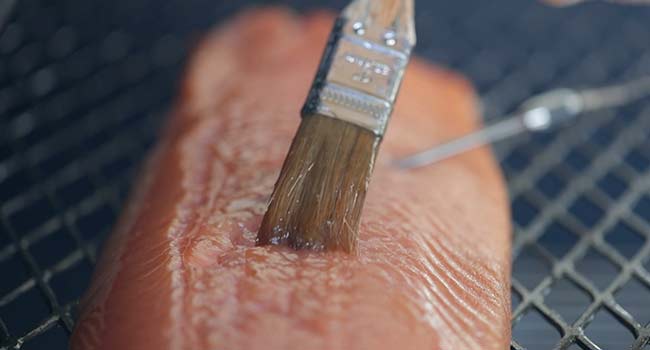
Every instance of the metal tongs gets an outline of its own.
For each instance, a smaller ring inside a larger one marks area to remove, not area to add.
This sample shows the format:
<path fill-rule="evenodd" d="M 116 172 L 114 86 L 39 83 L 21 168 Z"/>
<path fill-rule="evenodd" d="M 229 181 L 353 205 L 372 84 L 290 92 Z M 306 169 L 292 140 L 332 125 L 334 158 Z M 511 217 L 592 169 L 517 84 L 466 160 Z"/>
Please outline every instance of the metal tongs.
<path fill-rule="evenodd" d="M 394 165 L 404 169 L 418 168 L 432 164 L 487 144 L 495 143 L 524 133 L 541 131 L 568 125 L 581 114 L 597 110 L 622 106 L 650 95 L 650 75 L 642 78 L 624 83 L 599 88 L 579 90 L 567 89 L 556 89 L 529 98 L 521 105 L 517 112 L 479 130 L 406 157 L 393 161 Z"/>

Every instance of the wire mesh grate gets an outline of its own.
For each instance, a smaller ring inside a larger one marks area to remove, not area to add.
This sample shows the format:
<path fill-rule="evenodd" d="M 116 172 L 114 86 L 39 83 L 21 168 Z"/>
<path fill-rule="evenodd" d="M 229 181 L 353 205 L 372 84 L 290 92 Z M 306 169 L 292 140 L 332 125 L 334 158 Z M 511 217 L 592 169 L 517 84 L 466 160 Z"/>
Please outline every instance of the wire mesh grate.
<path fill-rule="evenodd" d="M 87 283 L 98 248 L 117 217 L 138 164 L 153 142 L 192 41 L 210 26 L 244 5 L 201 0 L 156 2 L 145 0 L 108 2 L 24 0 L 15 2 L 0 35 L 0 254 L 0 348 L 65 348 L 74 322 L 76 300 Z M 650 104 L 639 103 L 619 110 L 594 113 L 579 121 L 575 127 L 551 133 L 521 138 L 495 147 L 509 183 L 513 213 L 513 349 L 648 349 L 650 338 L 650 183 Z M 419 54 L 465 73 L 476 85 L 484 99 L 485 116 L 499 116 L 511 111 L 527 96 L 557 86 L 582 86 L 604 83 L 650 73 L 649 8 L 616 6 L 597 2 L 565 10 L 552 9 L 526 0 L 418 2 Z M 300 9 L 314 6 L 292 1 Z M 343 0 L 326 5 L 341 8 Z"/>

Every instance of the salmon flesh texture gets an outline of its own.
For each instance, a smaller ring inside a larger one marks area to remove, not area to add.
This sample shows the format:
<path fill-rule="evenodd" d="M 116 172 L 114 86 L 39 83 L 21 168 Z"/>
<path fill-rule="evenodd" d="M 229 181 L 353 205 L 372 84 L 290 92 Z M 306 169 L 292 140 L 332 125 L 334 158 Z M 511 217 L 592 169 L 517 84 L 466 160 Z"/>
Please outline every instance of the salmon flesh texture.
<path fill-rule="evenodd" d="M 291 140 L 300 121 L 299 116 L 334 18 L 325 12 L 299 16 L 285 9 L 263 8 L 237 15 L 201 42 L 190 61 L 172 116 L 147 164 L 115 231 L 105 245 L 90 287 L 81 302 L 81 311 L 71 342 L 72 350 L 185 349 L 507 349 L 510 337 L 510 225 L 507 196 L 499 169 L 488 149 L 479 149 L 424 169 L 405 171 L 390 166 L 389 160 L 472 130 L 480 123 L 472 86 L 455 74 L 416 59 L 410 63 L 380 154 L 364 207 L 357 253 L 297 251 L 281 246 L 255 246 L 256 233 Z"/>

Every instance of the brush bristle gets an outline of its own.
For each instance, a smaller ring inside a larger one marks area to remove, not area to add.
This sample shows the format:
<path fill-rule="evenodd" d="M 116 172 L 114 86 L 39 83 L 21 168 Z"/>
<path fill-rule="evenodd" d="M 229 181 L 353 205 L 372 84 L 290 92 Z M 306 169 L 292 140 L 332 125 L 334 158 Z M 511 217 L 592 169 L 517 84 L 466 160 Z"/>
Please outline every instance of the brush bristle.
<path fill-rule="evenodd" d="M 349 123 L 335 119 L 318 115 L 304 117 L 285 160 L 279 179 L 276 184 L 258 234 L 258 245 L 285 244 L 297 249 L 336 250 L 351 252 L 356 248 L 360 216 L 373 167 L 380 138 L 371 132 Z"/>

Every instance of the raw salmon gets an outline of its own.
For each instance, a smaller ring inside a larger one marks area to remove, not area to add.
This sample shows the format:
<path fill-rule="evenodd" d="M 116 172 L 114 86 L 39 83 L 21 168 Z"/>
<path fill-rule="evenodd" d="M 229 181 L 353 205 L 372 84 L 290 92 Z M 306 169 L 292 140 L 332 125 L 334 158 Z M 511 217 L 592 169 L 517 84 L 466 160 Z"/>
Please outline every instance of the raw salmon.
<path fill-rule="evenodd" d="M 299 112 L 313 77 L 334 17 L 323 12 L 300 17 L 287 10 L 266 8 L 243 13 L 209 36 L 198 47 L 191 61 L 171 118 L 138 183 L 116 229 L 104 247 L 90 287 L 81 303 L 81 312 L 71 341 L 73 350 L 297 349 L 507 349 L 510 337 L 510 231 L 508 201 L 500 172 L 488 149 L 480 149 L 424 169 L 408 171 L 392 168 L 389 160 L 471 130 L 479 124 L 476 99 L 469 84 L 459 76 L 416 59 L 410 65 L 377 164 L 362 217 L 358 250 L 353 254 L 293 250 L 278 246 L 255 246 L 256 233 L 279 170 L 299 121 Z"/>

